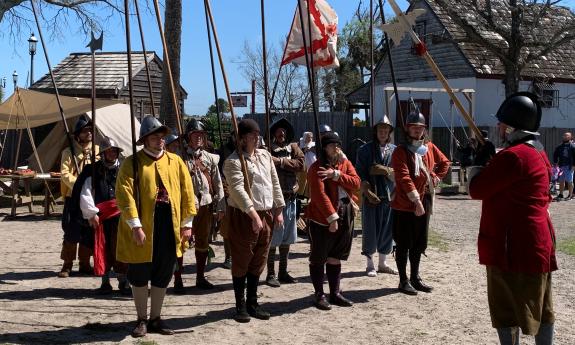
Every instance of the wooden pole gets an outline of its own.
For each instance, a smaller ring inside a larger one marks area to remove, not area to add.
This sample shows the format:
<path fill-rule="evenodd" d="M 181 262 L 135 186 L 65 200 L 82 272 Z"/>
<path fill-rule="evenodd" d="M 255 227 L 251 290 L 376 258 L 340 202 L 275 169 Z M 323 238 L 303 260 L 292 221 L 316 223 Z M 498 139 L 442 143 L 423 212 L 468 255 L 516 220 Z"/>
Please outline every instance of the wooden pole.
<path fill-rule="evenodd" d="M 133 183 L 134 197 L 138 210 L 140 205 L 139 190 L 139 185 L 138 166 L 136 142 L 135 125 L 134 100 L 133 95 L 133 88 L 132 65 L 131 45 L 130 22 L 129 0 L 124 0 L 126 36 L 126 46 L 128 65 L 129 98 L 130 102 L 130 111 L 131 131 L 133 162 L 132 160 L 133 172 Z"/>
<path fill-rule="evenodd" d="M 244 176 L 244 186 L 250 198 L 253 198 L 251 187 L 251 183 L 248 178 L 247 167 L 241 147 L 237 123 L 237 117 L 236 117 L 232 100 L 227 76 L 225 69 L 223 58 L 216 27 L 214 21 L 209 0 L 204 0 L 204 4 L 207 11 L 214 38 L 215 43 L 222 75 L 225 87 L 227 97 L 230 108 L 230 112 L 232 119 L 232 123 L 235 131 L 237 147 L 236 151 L 238 155 Z"/>
<path fill-rule="evenodd" d="M 454 93 L 447 80 L 441 72 L 426 48 L 425 49 L 422 56 L 426 61 L 433 72 L 444 88 L 458 110 L 482 144 L 484 144 L 484 140 L 481 135 L 480 131 L 469 114 Z M 408 32 L 415 44 L 425 46 L 414 31 L 411 28 L 411 26 L 394 0 L 389 0 L 389 3 L 399 19 L 408 30 Z"/>
<path fill-rule="evenodd" d="M 375 72 L 374 63 L 375 65 L 374 58 L 374 34 L 373 36 L 374 28 L 374 17 L 373 0 L 370 0 L 370 26 L 369 30 L 370 48 L 370 124 L 372 128 L 375 123 L 375 103 L 374 105 L 375 99 Z"/>
<path fill-rule="evenodd" d="M 182 122 L 179 105 L 178 98 L 176 94 L 176 87 L 174 83 L 170 59 L 166 40 L 163 27 L 158 0 L 154 0 L 154 5 L 157 22 L 162 42 L 163 49 L 164 55 L 164 62 L 167 69 L 169 79 L 170 83 L 170 87 L 174 109 L 176 115 L 178 131 L 181 134 L 183 133 Z M 183 156 L 187 158 L 187 150 L 185 150 L 183 135 L 180 135 L 179 136 L 180 147 L 182 147 L 182 152 Z"/>
<path fill-rule="evenodd" d="M 91 95 L 91 99 L 92 121 L 92 143 L 91 148 L 92 152 L 92 156 L 90 161 L 92 166 L 92 182 L 91 180 L 92 188 L 92 193 L 95 193 L 96 183 L 95 179 L 96 173 L 96 169 L 94 169 L 94 165 L 96 158 L 96 135 L 97 131 L 96 126 L 96 107 L 95 103 L 96 99 L 96 75 L 95 68 L 96 70 L 95 61 L 95 50 L 92 50 L 91 59 L 91 88 L 92 86 Z"/>
<path fill-rule="evenodd" d="M 213 86 L 215 102 L 216 111 L 217 115 L 218 127 L 218 131 L 220 139 L 220 146 L 223 147 L 224 143 L 222 128 L 221 123 L 221 111 L 218 100 L 219 98 L 218 93 L 216 76 L 215 71 L 215 66 L 213 52 L 211 31 L 207 9 L 204 5 L 205 19 L 207 32 L 208 44 L 209 48 L 211 69 Z"/>
<path fill-rule="evenodd" d="M 314 91 L 313 62 L 313 51 L 308 55 L 308 50 L 307 41 L 305 35 L 305 29 L 302 8 L 301 0 L 297 0 L 298 2 L 298 6 L 299 18 L 302 30 L 302 34 L 307 71 L 312 103 L 312 107 L 314 116 L 315 132 L 317 152 L 317 156 L 320 161 L 323 159 L 323 149 L 321 143 L 321 139 L 320 135 L 318 114 L 316 104 L 316 99 L 314 95 Z M 310 12 L 308 6 L 308 23 L 311 23 L 311 19 Z M 310 41 L 310 47 L 312 40 L 311 35 L 309 35 Z"/>
<path fill-rule="evenodd" d="M 138 0 L 134 0 L 136 15 L 138 22 L 139 29 L 141 41 L 142 49 L 144 57 L 144 61 L 146 72 L 148 84 L 148 90 L 150 98 L 151 106 L 151 112 L 154 117 L 156 117 L 155 106 L 154 96 L 152 84 L 150 71 L 149 64 L 147 58 L 147 51 L 146 49 L 142 23 L 139 9 Z"/>
<path fill-rule="evenodd" d="M 58 89 L 48 55 L 47 47 L 44 40 L 41 26 L 39 22 L 36 0 L 31 0 L 32 7 L 35 20 L 38 31 L 39 36 L 43 49 L 44 54 L 49 72 L 54 90 L 59 110 L 66 134 L 68 140 L 68 144 L 71 151 L 72 160 L 77 172 L 79 172 L 79 168 L 75 153 L 74 144 L 70 135 L 70 131 L 67 123 L 63 108 Z"/>
<path fill-rule="evenodd" d="M 262 55 L 263 59 L 263 66 L 264 88 L 264 101 L 266 121 L 266 141 L 268 149 L 271 153 L 271 138 L 270 127 L 271 123 L 269 101 L 268 69 L 267 60 L 266 30 L 265 23 L 265 6 L 264 4 L 265 0 L 260 1 L 261 7 L 261 19 L 262 41 L 262 47 L 263 51 Z"/>

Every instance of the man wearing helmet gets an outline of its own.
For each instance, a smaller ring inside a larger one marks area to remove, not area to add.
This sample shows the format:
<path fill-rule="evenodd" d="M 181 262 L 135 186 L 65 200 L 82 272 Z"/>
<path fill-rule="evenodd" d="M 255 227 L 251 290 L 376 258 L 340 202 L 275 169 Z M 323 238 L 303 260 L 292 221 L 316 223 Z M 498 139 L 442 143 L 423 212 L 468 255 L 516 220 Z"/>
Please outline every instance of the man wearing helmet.
<path fill-rule="evenodd" d="M 66 147 L 62 152 L 60 169 L 61 173 L 61 193 L 65 200 L 64 209 L 62 220 L 62 225 L 64 232 L 64 237 L 61 254 L 61 258 L 64 262 L 60 272 L 57 274 L 61 278 L 67 278 L 71 273 L 73 262 L 76 258 L 76 252 L 78 252 L 79 264 L 79 272 L 86 274 L 93 274 L 93 270 L 90 264 L 90 256 L 92 255 L 93 237 L 91 231 L 70 216 L 70 211 L 72 190 L 78 176 L 82 171 L 85 166 L 92 163 L 92 149 L 93 131 L 91 119 L 86 115 L 81 115 L 76 123 L 74 130 L 74 142 L 73 155 L 70 147 Z M 97 145 L 95 154 L 98 154 L 99 148 Z M 77 163 L 78 170 L 75 168 Z"/>
<path fill-rule="evenodd" d="M 219 160 L 219 156 L 208 152 L 204 149 L 207 142 L 206 133 L 202 122 L 191 118 L 186 127 L 186 133 L 188 141 L 187 156 L 186 164 L 190 173 L 194 187 L 196 207 L 198 213 L 194 219 L 193 227 L 193 231 L 195 243 L 195 255 L 197 268 L 196 279 L 196 287 L 203 289 L 212 289 L 213 285 L 206 279 L 204 273 L 208 258 L 209 244 L 209 238 L 212 227 L 213 219 L 213 213 L 212 206 L 215 205 L 219 220 L 223 218 L 225 208 L 224 193 L 222 181 L 218 166 Z M 183 284 L 180 275 L 176 276 L 174 285 L 175 289 L 183 290 Z M 179 263 L 182 268 L 183 261 Z"/>
<path fill-rule="evenodd" d="M 505 148 L 496 154 L 485 168 L 474 168 L 469 177 L 469 193 L 472 198 L 483 201 L 478 241 L 479 262 L 487 267 L 487 290 L 492 326 L 497 329 L 501 344 L 519 344 L 519 327 L 524 334 L 535 335 L 536 345 L 552 344 L 554 317 L 552 298 L 551 272 L 557 269 L 555 253 L 555 235 L 548 210 L 551 200 L 549 189 L 551 166 L 541 143 L 537 140 L 541 117 L 541 108 L 536 96 L 527 92 L 520 92 L 507 97 L 497 112 L 498 125 L 501 137 L 505 140 Z"/>
<path fill-rule="evenodd" d="M 169 329 L 160 318 L 165 293 L 173 274 L 177 258 L 182 256 L 183 249 L 191 235 L 193 219 L 196 212 L 193 187 L 188 169 L 179 156 L 164 151 L 164 138 L 170 131 L 152 116 L 147 116 L 142 122 L 137 145 L 144 145 L 144 148 L 126 159 L 121 166 L 117 177 L 116 188 L 117 205 L 121 212 L 121 216 L 118 229 L 117 259 L 128 264 L 127 276 L 131 285 L 138 318 L 136 325 L 132 332 L 133 337 L 144 337 L 147 332 L 167 335 L 174 334 L 173 330 Z M 151 287 L 149 294 L 151 299 L 150 320 L 147 319 L 148 283 Z M 134 176 L 134 168 L 138 170 Z M 138 182 L 135 186 L 134 179 Z"/>
<path fill-rule="evenodd" d="M 166 151 L 172 153 L 179 155 L 180 155 L 180 145 L 179 136 L 176 135 L 172 133 L 170 133 L 170 134 L 166 136 L 165 141 Z"/>
<path fill-rule="evenodd" d="M 284 223 L 282 227 L 274 229 L 267 261 L 267 275 L 266 280 L 267 284 L 273 287 L 279 287 L 281 283 L 293 284 L 298 281 L 287 272 L 288 257 L 290 245 L 295 243 L 297 236 L 297 229 L 296 225 L 297 213 L 296 193 L 299 187 L 296 174 L 304 170 L 304 154 L 296 143 L 292 143 L 294 136 L 294 131 L 292 126 L 284 117 L 273 123 L 270 128 L 270 132 L 272 136 L 271 150 L 272 158 L 276 168 L 285 203 L 283 214 Z M 276 249 L 279 245 L 279 272 L 277 278 L 275 274 L 275 261 Z"/>
<path fill-rule="evenodd" d="M 87 220 L 96 233 L 94 251 L 94 264 L 95 274 L 102 276 L 101 285 L 97 293 L 104 294 L 111 293 L 113 289 L 110 283 L 110 272 L 113 267 L 119 283 L 118 287 L 121 293 L 127 295 L 131 293 L 130 287 L 126 277 L 127 268 L 126 264 L 116 260 L 117 229 L 120 216 L 120 212 L 116 205 L 115 192 L 115 186 L 120 164 L 118 157 L 122 150 L 112 138 L 104 137 L 100 147 L 100 154 L 101 159 L 94 164 L 87 165 L 78 178 L 73 189 L 72 198 L 74 205 L 80 209 L 83 218 Z M 96 179 L 92 184 L 92 177 Z"/>
<path fill-rule="evenodd" d="M 394 187 L 393 169 L 390 167 L 392 154 L 396 146 L 389 142 L 394 128 L 385 114 L 384 119 L 373 126 L 373 140 L 358 149 L 356 164 L 356 170 L 361 179 L 361 191 L 363 196 L 362 209 L 362 227 L 363 231 L 362 242 L 362 253 L 367 259 L 366 272 L 368 276 L 375 277 L 378 273 L 397 274 L 397 272 L 386 263 L 386 256 L 391 253 L 393 248 L 392 221 L 390 203 Z M 376 272 L 372 257 L 377 252 L 380 263 Z"/>
<path fill-rule="evenodd" d="M 394 150 L 391 165 L 394 171 L 396 187 L 395 194 L 391 203 L 393 219 L 393 238 L 396 244 L 396 262 L 400 278 L 399 291 L 411 295 L 416 295 L 418 291 L 431 292 L 433 288 L 423 282 L 419 274 L 420 260 L 427 247 L 429 220 L 433 209 L 434 189 L 448 171 L 450 163 L 443 153 L 426 138 L 426 120 L 423 114 L 416 112 L 412 112 L 407 116 L 406 127 L 406 142 Z M 410 263 L 410 279 L 408 279 L 406 270 L 408 258 Z"/>

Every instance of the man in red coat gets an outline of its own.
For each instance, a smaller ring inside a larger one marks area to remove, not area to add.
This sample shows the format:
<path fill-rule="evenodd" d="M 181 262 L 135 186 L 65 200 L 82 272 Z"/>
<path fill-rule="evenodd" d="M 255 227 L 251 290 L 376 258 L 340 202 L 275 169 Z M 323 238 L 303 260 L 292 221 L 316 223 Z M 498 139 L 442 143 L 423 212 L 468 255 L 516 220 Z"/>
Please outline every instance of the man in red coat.
<path fill-rule="evenodd" d="M 519 344 L 519 327 L 524 334 L 535 335 L 536 345 L 552 344 L 554 317 L 551 292 L 551 272 L 557 269 L 554 246 L 555 236 L 548 210 L 551 199 L 549 189 L 551 164 L 537 138 L 541 115 L 541 109 L 535 95 L 524 91 L 508 97 L 497 112 L 499 132 L 506 141 L 506 147 L 492 158 L 485 168 L 473 168 L 470 174 L 469 192 L 471 197 L 483 201 L 478 244 L 479 260 L 487 269 L 488 300 L 493 327 L 497 329 L 501 344 Z"/>

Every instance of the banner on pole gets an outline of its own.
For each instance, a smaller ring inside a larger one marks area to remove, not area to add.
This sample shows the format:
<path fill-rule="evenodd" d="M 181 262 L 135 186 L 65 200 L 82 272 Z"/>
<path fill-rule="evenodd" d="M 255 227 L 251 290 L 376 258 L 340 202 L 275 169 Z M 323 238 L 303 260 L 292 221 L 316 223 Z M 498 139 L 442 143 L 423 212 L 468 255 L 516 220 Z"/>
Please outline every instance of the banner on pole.
<path fill-rule="evenodd" d="M 303 29 L 299 19 L 299 10 L 297 7 L 292 25 L 287 41 L 281 65 L 292 63 L 300 65 L 306 65 L 304 43 L 302 30 L 308 44 L 308 52 L 313 53 L 314 68 L 324 68 L 339 67 L 339 62 L 337 56 L 337 32 L 338 18 L 337 14 L 329 4 L 324 0 L 297 0 L 302 2 L 302 8 L 306 8 L 309 5 L 311 20 L 311 41 L 309 35 L 309 25 L 307 13 L 304 13 L 304 18 Z"/>

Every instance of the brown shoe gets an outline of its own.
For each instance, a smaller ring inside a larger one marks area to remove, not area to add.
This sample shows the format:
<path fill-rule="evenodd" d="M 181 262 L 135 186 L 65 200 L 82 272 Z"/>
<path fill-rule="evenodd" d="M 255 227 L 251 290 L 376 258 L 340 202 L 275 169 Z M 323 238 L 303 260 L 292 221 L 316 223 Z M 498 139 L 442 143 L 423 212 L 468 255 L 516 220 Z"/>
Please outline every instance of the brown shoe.
<path fill-rule="evenodd" d="M 149 333 L 155 333 L 163 335 L 173 335 L 174 333 L 173 329 L 168 328 L 160 317 L 155 318 L 155 319 L 148 321 L 147 328 Z"/>
<path fill-rule="evenodd" d="M 58 277 L 61 278 L 68 278 L 70 275 L 73 263 L 69 262 L 64 262 L 60 272 L 58 273 Z"/>
<path fill-rule="evenodd" d="M 131 336 L 135 338 L 142 337 L 144 337 L 147 333 L 147 320 L 145 319 L 138 319 L 137 322 L 136 326 L 132 331 Z"/>

